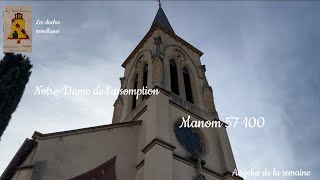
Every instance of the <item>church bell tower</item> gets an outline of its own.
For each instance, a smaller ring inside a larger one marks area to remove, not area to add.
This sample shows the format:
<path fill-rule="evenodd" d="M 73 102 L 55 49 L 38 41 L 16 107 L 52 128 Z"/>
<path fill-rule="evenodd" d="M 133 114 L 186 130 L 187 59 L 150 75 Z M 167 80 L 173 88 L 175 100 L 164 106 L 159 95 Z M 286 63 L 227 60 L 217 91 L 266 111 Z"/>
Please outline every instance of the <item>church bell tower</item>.
<path fill-rule="evenodd" d="M 242 180 L 242 178 L 236 175 L 237 169 L 226 129 L 226 125 L 220 120 L 214 104 L 213 91 L 206 78 L 206 69 L 200 60 L 202 52 L 177 35 L 168 20 L 160 4 L 159 9 L 149 30 L 122 65 L 125 74 L 120 79 L 122 92 L 114 103 L 114 110 L 112 124 L 50 133 L 42 133 L 35 131 L 31 139 L 26 139 L 10 162 L 0 178 L 2 180 L 114 180 Z M 124 92 L 137 92 L 143 89 L 151 90 L 155 94 L 129 94 Z M 218 126 L 202 126 L 202 125 L 218 121 Z M 201 126 L 195 127 L 191 124 L 197 124 Z"/>
<path fill-rule="evenodd" d="M 124 76 L 120 78 L 121 84 L 121 89 L 152 89 L 160 91 L 159 95 L 119 95 L 114 104 L 113 124 L 141 120 L 142 122 L 139 132 L 136 168 L 136 180 L 223 180 L 243 179 L 231 174 L 237 169 L 225 126 L 218 128 L 213 127 L 207 128 L 194 128 L 180 127 L 182 120 L 189 117 L 190 121 L 218 121 L 224 124 L 219 118 L 215 107 L 212 87 L 208 83 L 205 73 L 206 69 L 200 59 L 203 53 L 177 35 L 170 24 L 160 4 L 159 9 L 149 30 L 137 46 L 123 63 Z"/>

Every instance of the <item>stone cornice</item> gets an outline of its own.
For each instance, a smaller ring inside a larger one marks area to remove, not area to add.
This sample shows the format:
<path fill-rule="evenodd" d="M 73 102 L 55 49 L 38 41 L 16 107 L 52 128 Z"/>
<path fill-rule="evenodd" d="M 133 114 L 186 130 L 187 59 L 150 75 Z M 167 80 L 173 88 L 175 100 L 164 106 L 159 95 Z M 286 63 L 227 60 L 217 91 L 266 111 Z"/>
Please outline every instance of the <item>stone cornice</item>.
<path fill-rule="evenodd" d="M 163 147 L 172 151 L 176 148 L 176 147 L 165 141 L 158 138 L 154 138 L 151 142 L 146 145 L 141 151 L 145 154 L 154 146 L 157 145 L 159 145 Z"/>
<path fill-rule="evenodd" d="M 210 118 L 206 119 L 205 117 L 211 116 L 211 114 L 205 111 L 204 111 L 196 106 L 192 104 L 189 105 L 191 105 L 193 110 L 189 110 L 184 104 L 185 103 L 182 103 L 173 98 L 169 100 L 170 105 L 172 105 L 189 114 L 190 115 L 195 117 L 199 119 L 199 120 L 206 121 L 210 120 L 213 121 L 217 121 L 222 123 L 222 127 L 227 128 L 228 125 L 224 122 L 219 119 L 212 119 Z M 180 97 L 178 96 L 179 99 L 185 101 Z"/>
<path fill-rule="evenodd" d="M 137 170 L 139 170 L 143 165 L 144 167 L 144 159 L 142 160 L 137 164 L 136 169 Z"/>
<path fill-rule="evenodd" d="M 223 175 L 212 170 L 206 167 L 203 167 L 203 172 L 204 172 L 211 175 L 216 177 L 220 179 L 226 179 L 231 178 L 237 180 L 243 180 L 243 178 L 239 176 L 232 176 L 232 173 L 231 172 L 227 172 L 223 174 Z M 173 155 L 173 159 L 177 160 L 183 163 L 195 168 L 195 162 L 194 162 L 190 159 L 185 158 L 174 153 Z"/>
<path fill-rule="evenodd" d="M 157 89 L 161 92 L 167 96 L 170 96 L 170 92 L 167 90 L 157 85 L 156 85 L 151 89 Z"/>
<path fill-rule="evenodd" d="M 165 28 L 160 25 L 161 24 L 155 23 L 157 24 L 154 24 L 143 38 L 136 47 L 127 58 L 122 65 L 125 69 L 126 64 L 130 62 L 130 61 L 142 47 L 143 46 L 150 36 L 152 36 L 152 33 L 157 30 L 160 29 L 170 36 L 172 38 L 179 42 L 183 45 L 190 49 L 196 53 L 201 57 L 203 54 L 203 52 L 202 52 L 193 46 L 177 35 L 176 34 L 169 31 Z"/>
<path fill-rule="evenodd" d="M 231 178 L 237 180 L 245 180 L 241 177 L 242 176 L 232 175 L 234 173 L 230 172 L 226 172 L 223 176 L 224 177 L 222 178 L 227 180 Z"/>
<path fill-rule="evenodd" d="M 34 139 L 46 139 L 59 137 L 64 136 L 74 135 L 79 134 L 86 133 L 103 130 L 117 128 L 125 127 L 130 126 L 139 125 L 143 122 L 139 120 L 137 121 L 125 122 L 113 124 L 98 126 L 86 128 L 72 130 L 59 132 L 45 134 L 35 131 L 32 137 Z"/>

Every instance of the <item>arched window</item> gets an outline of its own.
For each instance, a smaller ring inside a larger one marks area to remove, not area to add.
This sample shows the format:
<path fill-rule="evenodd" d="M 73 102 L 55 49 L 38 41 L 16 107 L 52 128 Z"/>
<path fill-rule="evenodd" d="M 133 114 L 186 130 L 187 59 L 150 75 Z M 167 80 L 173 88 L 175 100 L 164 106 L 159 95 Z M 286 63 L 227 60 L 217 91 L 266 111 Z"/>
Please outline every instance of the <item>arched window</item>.
<path fill-rule="evenodd" d="M 186 100 L 192 103 L 194 103 L 192 92 L 192 87 L 189 73 L 187 69 L 185 68 L 183 68 L 183 75 L 185 88 Z"/>
<path fill-rule="evenodd" d="M 176 63 L 172 60 L 170 60 L 170 71 L 171 87 L 171 91 L 176 94 L 179 95 L 180 95 L 179 90 L 178 76 Z"/>
<path fill-rule="evenodd" d="M 143 88 L 147 88 L 148 76 L 148 65 L 147 63 L 144 67 L 143 72 Z M 143 95 L 142 98 L 145 99 L 145 97 L 147 96 Z"/>
<path fill-rule="evenodd" d="M 137 99 L 137 95 L 132 95 L 132 109 L 133 111 L 136 107 Z M 134 81 L 134 85 L 133 89 L 137 89 L 138 83 L 138 76 L 137 74 Z"/>

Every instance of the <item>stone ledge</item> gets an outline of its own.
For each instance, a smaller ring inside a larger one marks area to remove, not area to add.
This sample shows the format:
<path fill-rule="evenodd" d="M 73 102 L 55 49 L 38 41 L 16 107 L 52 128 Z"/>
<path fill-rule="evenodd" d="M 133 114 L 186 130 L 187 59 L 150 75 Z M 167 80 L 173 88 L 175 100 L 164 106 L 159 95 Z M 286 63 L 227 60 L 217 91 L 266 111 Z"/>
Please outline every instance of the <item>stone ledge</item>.
<path fill-rule="evenodd" d="M 151 142 L 146 145 L 141 151 L 145 154 L 154 146 L 157 145 L 159 145 L 163 147 L 172 151 L 176 148 L 176 147 L 167 142 L 164 141 L 158 138 L 154 138 Z"/>
<path fill-rule="evenodd" d="M 138 120 L 139 121 L 125 122 L 113 124 L 104 125 L 100 126 L 96 126 L 87 128 L 77 129 L 66 131 L 57 132 L 45 134 L 35 131 L 32 137 L 34 139 L 45 139 L 54 138 L 62 136 L 76 135 L 77 134 L 87 133 L 91 132 L 104 130 L 109 129 L 125 127 L 139 125 L 143 122 Z"/>
<path fill-rule="evenodd" d="M 142 160 L 137 164 L 136 169 L 137 171 L 142 167 L 144 166 L 144 159 Z"/>

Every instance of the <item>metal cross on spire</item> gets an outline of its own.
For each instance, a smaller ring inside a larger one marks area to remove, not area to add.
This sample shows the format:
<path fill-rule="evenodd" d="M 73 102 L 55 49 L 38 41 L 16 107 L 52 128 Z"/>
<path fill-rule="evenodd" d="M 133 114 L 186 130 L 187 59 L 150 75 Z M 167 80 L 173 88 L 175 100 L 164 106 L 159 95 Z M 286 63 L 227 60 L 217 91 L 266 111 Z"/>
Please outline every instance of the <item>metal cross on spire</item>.
<path fill-rule="evenodd" d="M 157 0 L 159 4 L 159 6 L 160 8 L 162 4 L 161 0 Z"/>

